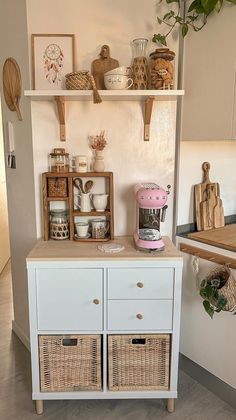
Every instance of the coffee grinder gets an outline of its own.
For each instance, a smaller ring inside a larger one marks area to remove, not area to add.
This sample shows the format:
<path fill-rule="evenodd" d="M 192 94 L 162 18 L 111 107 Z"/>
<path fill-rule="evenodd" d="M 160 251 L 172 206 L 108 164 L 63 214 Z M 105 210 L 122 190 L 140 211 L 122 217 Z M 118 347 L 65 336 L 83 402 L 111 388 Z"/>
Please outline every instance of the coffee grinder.
<path fill-rule="evenodd" d="M 166 191 L 155 183 L 141 183 L 135 185 L 134 189 L 137 209 L 136 224 L 136 229 L 134 235 L 134 241 L 137 249 L 144 251 L 159 251 L 164 250 L 164 243 L 161 236 L 160 229 L 160 222 L 164 222 L 165 220 L 166 211 L 168 207 L 166 204 L 169 192 L 171 187 L 169 184 Z"/>

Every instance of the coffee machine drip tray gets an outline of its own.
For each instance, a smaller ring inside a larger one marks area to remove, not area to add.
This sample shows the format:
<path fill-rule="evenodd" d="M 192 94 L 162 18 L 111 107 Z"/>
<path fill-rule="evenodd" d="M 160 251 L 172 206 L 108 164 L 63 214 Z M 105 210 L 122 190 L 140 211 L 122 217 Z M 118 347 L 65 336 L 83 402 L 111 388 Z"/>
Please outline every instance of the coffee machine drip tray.
<path fill-rule="evenodd" d="M 144 228 L 140 229 L 139 230 L 139 238 L 142 240 L 151 241 L 155 241 L 161 239 L 161 235 L 158 229 Z"/>
<path fill-rule="evenodd" d="M 149 252 L 156 251 L 162 251 L 164 248 L 164 243 L 161 237 L 161 235 L 159 231 L 154 229 L 139 229 L 139 233 L 135 232 L 134 235 L 134 241 L 137 249 L 141 251 Z M 149 233 L 151 232 L 149 231 L 155 231 L 153 232 Z"/>

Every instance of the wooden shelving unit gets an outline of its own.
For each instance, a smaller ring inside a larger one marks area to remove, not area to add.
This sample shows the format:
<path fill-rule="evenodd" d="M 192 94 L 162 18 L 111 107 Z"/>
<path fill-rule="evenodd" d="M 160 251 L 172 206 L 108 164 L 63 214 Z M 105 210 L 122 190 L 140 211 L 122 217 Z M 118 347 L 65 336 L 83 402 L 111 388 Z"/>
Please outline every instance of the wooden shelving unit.
<path fill-rule="evenodd" d="M 149 141 L 150 126 L 153 104 L 154 100 L 171 101 L 177 100 L 177 98 L 184 95 L 184 90 L 100 90 L 99 93 L 103 101 L 138 101 L 145 102 L 144 115 L 144 141 Z M 66 141 L 66 117 L 65 113 L 66 109 L 66 102 L 71 101 L 93 101 L 92 96 L 92 90 L 25 90 L 24 95 L 31 98 L 31 100 L 48 101 L 55 101 L 57 109 L 60 128 L 60 141 Z"/>
<path fill-rule="evenodd" d="M 50 239 L 50 201 L 65 201 L 68 205 L 70 240 L 86 242 L 102 242 L 114 239 L 114 205 L 113 182 L 113 172 L 88 172 L 84 173 L 76 172 L 60 173 L 50 172 L 42 173 L 42 184 L 43 206 L 43 215 L 44 237 L 45 242 Z M 91 179 L 96 178 L 105 178 L 107 181 L 107 190 L 100 193 L 106 192 L 109 195 L 107 209 L 103 212 L 93 210 L 90 212 L 82 212 L 78 210 L 75 210 L 74 199 L 74 190 L 73 179 L 78 177 Z M 106 239 L 81 238 L 75 238 L 75 217 L 92 217 L 98 218 L 105 215 L 109 222 L 109 230 Z M 59 178 L 67 178 L 67 197 L 55 197 L 57 196 L 50 197 L 48 194 L 48 178 Z"/>

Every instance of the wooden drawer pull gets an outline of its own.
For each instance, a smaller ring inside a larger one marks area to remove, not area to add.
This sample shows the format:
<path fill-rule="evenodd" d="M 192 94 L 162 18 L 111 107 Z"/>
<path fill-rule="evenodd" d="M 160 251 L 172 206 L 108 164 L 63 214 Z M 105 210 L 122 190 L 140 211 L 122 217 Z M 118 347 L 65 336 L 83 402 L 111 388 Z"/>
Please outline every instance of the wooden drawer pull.
<path fill-rule="evenodd" d="M 93 302 L 94 304 L 99 305 L 100 303 L 99 299 L 94 299 Z"/>
<path fill-rule="evenodd" d="M 144 284 L 142 282 L 138 282 L 137 285 L 137 287 L 142 288 L 144 287 Z"/>
<path fill-rule="evenodd" d="M 143 319 L 143 315 L 139 313 L 139 314 L 136 315 L 136 318 L 140 320 L 142 320 Z"/>

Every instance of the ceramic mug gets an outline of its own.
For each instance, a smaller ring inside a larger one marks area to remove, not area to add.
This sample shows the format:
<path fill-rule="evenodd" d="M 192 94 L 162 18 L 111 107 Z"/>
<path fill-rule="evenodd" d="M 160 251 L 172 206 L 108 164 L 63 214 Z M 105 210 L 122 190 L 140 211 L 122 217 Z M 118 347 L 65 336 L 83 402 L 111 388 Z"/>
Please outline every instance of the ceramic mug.
<path fill-rule="evenodd" d="M 131 67 L 123 66 L 119 66 L 121 67 L 118 67 L 103 74 L 106 75 L 111 75 L 118 74 L 122 75 L 129 76 L 129 75 L 131 71 Z"/>
<path fill-rule="evenodd" d="M 133 80 L 130 78 L 124 75 L 120 74 L 107 74 L 105 75 L 104 76 L 104 82 L 106 89 L 116 90 L 129 89 L 133 84 Z"/>
<path fill-rule="evenodd" d="M 89 227 L 88 223 L 80 222 L 79 222 L 75 224 L 75 226 L 78 237 L 83 238 L 83 237 L 87 237 L 88 235 L 88 231 Z"/>
<path fill-rule="evenodd" d="M 79 156 L 75 156 L 75 168 L 76 172 L 87 172 L 88 170 L 87 156 L 83 155 L 77 155 Z"/>
<path fill-rule="evenodd" d="M 103 212 L 106 208 L 107 204 L 108 194 L 93 194 L 93 196 L 92 200 L 95 210 L 99 212 Z"/>
<path fill-rule="evenodd" d="M 92 227 L 92 238 L 95 239 L 104 239 L 106 236 L 107 231 L 108 233 L 109 227 L 109 222 L 105 220 L 95 219 L 91 221 Z"/>

